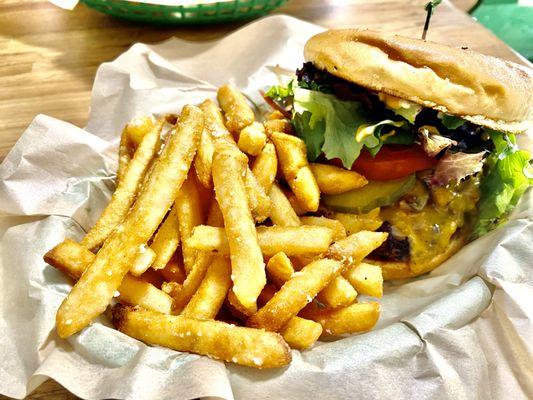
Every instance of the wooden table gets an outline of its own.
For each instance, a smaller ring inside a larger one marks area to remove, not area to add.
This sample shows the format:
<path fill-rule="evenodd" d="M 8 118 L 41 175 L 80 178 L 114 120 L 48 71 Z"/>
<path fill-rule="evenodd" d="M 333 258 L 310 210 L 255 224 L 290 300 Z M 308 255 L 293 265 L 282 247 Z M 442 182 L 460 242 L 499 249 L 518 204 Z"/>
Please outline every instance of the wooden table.
<path fill-rule="evenodd" d="M 98 13 L 82 5 L 71 11 L 61 10 L 43 0 L 3 0 L 0 4 L 0 161 L 4 157 L 37 113 L 43 113 L 83 127 L 87 119 L 90 93 L 96 69 L 103 62 L 112 60 L 135 42 L 157 42 L 175 36 L 191 40 L 202 40 L 218 38 L 238 28 L 243 23 L 202 27 L 175 28 L 145 26 L 115 19 Z M 293 0 L 278 11 L 331 28 L 354 26 L 363 26 L 420 37 L 425 16 L 423 5 L 427 0 Z M 469 16 L 445 1 L 439 8 L 434 16 L 428 39 L 457 46 L 466 45 L 481 52 L 521 63 L 527 63 L 486 29 L 472 20 Z M 28 399 L 73 399 L 77 398 L 50 380 L 34 392 Z M 462 5 L 466 0 L 455 0 Z"/>

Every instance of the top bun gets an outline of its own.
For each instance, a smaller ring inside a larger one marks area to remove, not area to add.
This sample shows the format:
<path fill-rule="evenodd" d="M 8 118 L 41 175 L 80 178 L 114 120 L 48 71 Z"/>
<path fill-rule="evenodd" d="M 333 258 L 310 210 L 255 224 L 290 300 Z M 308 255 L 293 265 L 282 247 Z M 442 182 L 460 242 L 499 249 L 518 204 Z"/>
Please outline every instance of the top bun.
<path fill-rule="evenodd" d="M 306 60 L 336 76 L 352 82 L 371 90 L 388 94 L 420 104 L 447 113 L 459 116 L 476 124 L 497 130 L 518 133 L 524 132 L 533 126 L 533 70 L 516 64 L 468 50 L 451 47 L 437 43 L 369 30 L 346 29 L 327 31 L 314 36 L 306 43 L 304 52 Z"/>

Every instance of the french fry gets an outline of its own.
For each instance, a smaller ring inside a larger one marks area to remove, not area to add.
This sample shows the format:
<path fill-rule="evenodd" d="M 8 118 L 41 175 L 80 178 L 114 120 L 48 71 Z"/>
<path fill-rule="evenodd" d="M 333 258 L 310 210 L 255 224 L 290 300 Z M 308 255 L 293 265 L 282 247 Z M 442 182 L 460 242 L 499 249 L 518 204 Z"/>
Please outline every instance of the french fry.
<path fill-rule="evenodd" d="M 167 216 L 158 229 L 150 246 L 156 255 L 152 267 L 156 270 L 164 269 L 174 254 L 179 245 L 180 239 L 180 235 L 178 219 L 178 208 L 175 203 Z"/>
<path fill-rule="evenodd" d="M 265 116 L 265 120 L 267 121 L 283 119 L 285 118 L 284 114 L 279 110 L 278 111 L 277 109 L 272 111 Z"/>
<path fill-rule="evenodd" d="M 280 252 L 272 256 L 267 263 L 266 268 L 267 275 L 272 282 L 279 287 L 280 287 L 287 281 L 291 278 L 295 271 L 292 265 L 291 261 L 285 253 Z"/>
<path fill-rule="evenodd" d="M 298 216 L 302 216 L 306 214 L 307 212 L 300 204 L 297 199 L 293 192 L 286 190 L 283 191 L 289 202 L 294 211 Z"/>
<path fill-rule="evenodd" d="M 206 124 L 202 133 L 197 153 L 194 162 L 195 170 L 199 181 L 205 188 L 212 189 L 212 159 L 214 151 L 214 141 L 208 125 Z"/>
<path fill-rule="evenodd" d="M 233 137 L 224 124 L 223 117 L 217 105 L 211 100 L 206 100 L 200 106 L 204 114 L 206 121 L 206 126 L 214 140 L 215 146 L 219 143 L 224 143 L 240 152 Z M 246 164 L 246 174 L 244 178 L 247 195 L 253 217 L 256 222 L 261 222 L 268 218 L 270 210 L 270 201 L 266 193 Z"/>
<path fill-rule="evenodd" d="M 368 183 L 367 179 L 363 176 L 356 172 L 329 165 L 316 163 L 310 163 L 311 172 L 312 171 L 321 192 L 325 194 L 340 194 L 364 186 Z"/>
<path fill-rule="evenodd" d="M 333 213 L 333 218 L 341 222 L 345 228 L 348 235 L 362 231 L 374 231 L 380 227 L 383 222 L 380 217 L 380 208 L 377 208 L 366 214 L 337 213 Z"/>
<path fill-rule="evenodd" d="M 259 247 L 261 252 L 267 257 L 272 256 L 282 251 L 289 256 L 302 255 L 319 254 L 327 250 L 332 241 L 332 230 L 326 227 L 310 226 L 287 227 L 273 226 L 258 226 L 256 230 Z M 212 252 L 224 255 L 230 254 L 231 248 L 231 244 L 224 229 L 203 225 L 196 226 L 187 242 L 190 247 L 199 250 Z"/>
<path fill-rule="evenodd" d="M 262 187 L 265 193 L 269 194 L 275 180 L 277 172 L 278 161 L 274 145 L 270 142 L 267 142 L 261 152 L 254 161 L 251 169 L 258 182 Z"/>
<path fill-rule="evenodd" d="M 118 184 L 109 204 L 105 208 L 97 222 L 82 240 L 81 244 L 91 250 L 101 245 L 104 241 L 111 233 L 124 219 L 130 208 L 135 200 L 135 196 L 138 189 L 152 160 L 159 149 L 160 133 L 163 125 L 163 121 L 159 121 L 150 132 L 146 134 L 131 160 Z"/>
<path fill-rule="evenodd" d="M 283 192 L 275 183 L 270 192 L 272 202 L 271 215 L 272 222 L 281 226 L 297 226 L 306 221 L 311 225 L 332 228 L 333 240 L 338 240 L 346 237 L 346 233 L 341 223 L 337 221 L 321 217 L 303 217 L 299 219 Z M 343 305 L 350 305 L 355 299 L 357 293 L 343 277 L 338 277 L 320 293 L 320 298 L 323 303 L 330 305 L 335 304 L 336 306 Z M 312 261 L 312 256 L 310 260 L 308 255 L 297 255 L 298 260 L 300 265 L 300 269 Z"/>
<path fill-rule="evenodd" d="M 137 277 L 145 273 L 147 269 L 151 266 L 156 256 L 154 251 L 150 248 L 145 245 L 140 247 L 138 255 L 135 260 L 129 271 L 132 275 Z"/>
<path fill-rule="evenodd" d="M 182 249 L 185 272 L 188 274 L 192 267 L 196 256 L 196 251 L 188 247 L 186 240 L 189 238 L 194 227 L 203 223 L 203 215 L 198 186 L 194 174 L 190 173 L 188 179 L 184 182 L 176 199 L 174 207 L 176 207 L 177 215 L 177 220 L 179 227 L 179 233 L 182 244 Z"/>
<path fill-rule="evenodd" d="M 363 262 L 355 267 L 348 270 L 345 274 L 346 279 L 348 280 L 359 293 L 375 297 L 381 298 L 383 294 L 383 279 L 381 267 L 375 265 L 364 263 Z"/>
<path fill-rule="evenodd" d="M 226 302 L 231 314 L 236 318 L 241 321 L 245 321 L 249 316 L 253 314 L 256 310 L 247 308 L 242 305 L 236 296 L 233 291 L 229 290 L 227 297 Z"/>
<path fill-rule="evenodd" d="M 180 315 L 191 318 L 202 319 L 214 319 L 221 307 L 231 286 L 231 264 L 228 258 L 221 256 L 216 256 L 213 260 L 207 271 L 205 276 L 197 291 L 191 299 Z"/>
<path fill-rule="evenodd" d="M 302 350 L 309 348 L 316 342 L 322 333 L 322 327 L 319 323 L 296 316 L 293 316 L 281 330 L 280 332 L 285 340 L 291 348 Z M 276 287 L 271 284 L 267 284 L 261 293 L 258 299 L 258 305 L 261 307 L 269 301 L 276 294 Z"/>
<path fill-rule="evenodd" d="M 56 318 L 57 334 L 62 338 L 68 337 L 82 329 L 104 311 L 118 288 L 137 254 L 136 250 L 150 239 L 175 199 L 192 163 L 203 127 L 203 116 L 198 108 L 191 106 L 185 106 L 179 119 L 168 139 L 160 157 L 155 164 L 136 201 L 124 220 L 107 239 L 93 261 L 87 268 L 59 308 Z"/>
<path fill-rule="evenodd" d="M 227 127 L 231 132 L 238 133 L 247 126 L 253 123 L 255 119 L 255 116 L 253 111 L 248 104 L 244 95 L 232 86 L 228 84 L 219 88 L 217 94 L 217 98 L 220 105 L 225 114 L 225 123 Z"/>
<path fill-rule="evenodd" d="M 182 285 L 176 282 L 170 281 L 172 282 L 163 282 L 161 286 L 161 290 L 163 291 L 173 298 L 174 298 L 181 289 Z"/>
<path fill-rule="evenodd" d="M 240 131 L 238 142 L 238 146 L 240 150 L 249 155 L 256 156 L 260 154 L 266 143 L 267 138 L 264 127 L 261 123 L 253 122 L 252 124 L 247 126 Z"/>
<path fill-rule="evenodd" d="M 355 303 L 347 307 L 335 309 L 322 309 L 312 303 L 302 311 L 301 315 L 306 318 L 313 320 L 321 324 L 326 335 L 340 335 L 367 331 L 373 328 L 379 319 L 380 311 L 380 304 L 376 302 L 370 302 L 368 303 Z"/>
<path fill-rule="evenodd" d="M 268 218 L 270 213 L 271 203 L 269 196 L 266 195 L 264 190 L 257 180 L 248 166 L 246 168 L 244 179 L 245 189 L 247 193 L 249 204 L 255 221 L 259 223 L 262 222 Z"/>
<path fill-rule="evenodd" d="M 118 305 L 113 309 L 113 321 L 118 330 L 130 336 L 148 343 L 167 347 L 179 351 L 186 351 L 208 356 L 212 358 L 257 368 L 269 368 L 287 365 L 291 360 L 290 349 L 279 334 L 227 324 L 219 321 L 190 319 L 182 316 L 171 316 L 141 309 L 135 309 Z"/>
<path fill-rule="evenodd" d="M 291 279 L 284 284 L 275 296 L 246 321 L 248 326 L 270 330 L 279 331 L 292 317 L 296 315 L 323 289 L 335 278 L 349 269 L 381 244 L 387 237 L 387 233 L 377 232 L 360 232 L 332 244 L 325 254 L 325 258 L 315 260 L 293 275 Z"/>
<path fill-rule="evenodd" d="M 300 226 L 301 222 L 288 199 L 278 184 L 274 183 L 271 188 L 269 196 L 271 201 L 270 218 L 273 224 L 281 226 Z"/>
<path fill-rule="evenodd" d="M 184 281 L 181 289 L 175 294 L 173 308 L 177 312 L 181 312 L 186 305 L 195 293 L 200 285 L 213 258 L 213 255 L 209 252 L 200 251 L 197 254 L 194 265 Z M 210 226 L 220 227 L 224 226 L 223 217 L 215 197 L 211 201 L 211 205 L 208 213 L 207 222 Z"/>
<path fill-rule="evenodd" d="M 293 134 L 294 130 L 289 120 L 282 118 L 284 119 L 270 119 L 264 122 L 263 124 L 265 128 L 267 135 L 271 135 L 274 132 L 282 132 L 288 134 Z"/>
<path fill-rule="evenodd" d="M 345 229 L 341 222 L 337 220 L 324 217 L 304 216 L 299 218 L 303 225 L 323 226 L 330 228 L 333 232 L 333 240 L 336 241 L 346 238 L 347 234 Z"/>
<path fill-rule="evenodd" d="M 183 265 L 182 257 L 180 249 L 178 249 L 171 258 L 167 264 L 164 268 L 157 271 L 165 281 L 170 282 L 174 282 L 182 284 L 186 278 L 186 277 Z"/>
<path fill-rule="evenodd" d="M 336 260 L 324 259 L 319 259 L 307 265 L 300 271 L 294 274 L 292 278 L 283 285 L 273 298 L 248 319 L 247 326 L 258 328 L 263 328 L 270 331 L 279 331 L 292 317 L 297 315 L 332 279 L 342 271 L 342 264 Z"/>
<path fill-rule="evenodd" d="M 344 262 L 347 262 L 350 270 L 354 268 L 369 254 L 383 243 L 389 234 L 382 232 L 362 231 L 351 235 L 346 238 L 336 242 L 331 245 L 328 250 L 326 256 L 327 257 Z"/>
<path fill-rule="evenodd" d="M 321 335 L 323 330 L 320 324 L 311 320 L 302 318 L 294 315 L 282 329 L 280 332 L 287 343 L 292 348 L 302 350 L 309 348 L 318 340 Z"/>
<path fill-rule="evenodd" d="M 265 267 L 258 241 L 254 222 L 248 204 L 243 177 L 246 173 L 247 158 L 240 152 L 227 145 L 220 145 L 215 150 L 213 161 L 213 178 L 217 201 L 224 217 L 225 232 L 230 253 L 232 269 L 233 292 L 242 306 L 249 310 L 254 310 L 256 306 L 256 300 L 266 282 Z M 188 240 L 187 245 L 194 248 Z"/>
<path fill-rule="evenodd" d="M 154 128 L 154 122 L 152 118 L 147 116 L 133 118 L 124 128 L 121 137 L 119 148 L 119 164 L 117 174 L 117 182 L 122 181 L 127 167 L 133 156 L 135 150 L 140 144 L 144 136 Z"/>
<path fill-rule="evenodd" d="M 153 285 L 131 275 L 126 274 L 115 294 L 119 294 L 117 300 L 132 305 L 139 305 L 147 309 L 164 313 L 170 313 L 172 304 L 172 300 L 170 296 L 158 289 Z M 66 239 L 44 255 L 44 261 L 69 276 L 74 280 L 78 280 L 81 276 L 89 264 L 93 262 L 96 256 L 85 247 L 69 239 Z"/>
<path fill-rule="evenodd" d="M 280 167 L 286 180 L 302 207 L 307 211 L 314 212 L 318 210 L 320 195 L 319 188 L 307 161 L 306 148 L 305 143 L 298 137 L 279 132 L 273 132 L 270 137 L 275 146 L 279 161 Z"/>
<path fill-rule="evenodd" d="M 332 308 L 345 307 L 355 302 L 358 293 L 350 283 L 350 282 L 341 276 L 337 276 L 318 294 L 317 299 L 326 306 Z"/>

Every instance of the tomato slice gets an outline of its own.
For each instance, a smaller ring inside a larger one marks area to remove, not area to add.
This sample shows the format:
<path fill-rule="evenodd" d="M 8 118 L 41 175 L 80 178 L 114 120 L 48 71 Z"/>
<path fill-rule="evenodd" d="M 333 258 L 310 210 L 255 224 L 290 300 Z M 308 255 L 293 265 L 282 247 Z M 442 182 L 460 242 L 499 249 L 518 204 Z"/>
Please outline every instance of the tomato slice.
<path fill-rule="evenodd" d="M 382 147 L 374 158 L 365 148 L 361 153 L 353 165 L 352 170 L 360 173 L 370 180 L 380 180 L 384 181 L 398 179 L 406 176 L 418 171 L 432 168 L 437 164 L 438 160 L 427 155 L 419 145 L 406 146 L 394 145 L 387 145 Z"/>

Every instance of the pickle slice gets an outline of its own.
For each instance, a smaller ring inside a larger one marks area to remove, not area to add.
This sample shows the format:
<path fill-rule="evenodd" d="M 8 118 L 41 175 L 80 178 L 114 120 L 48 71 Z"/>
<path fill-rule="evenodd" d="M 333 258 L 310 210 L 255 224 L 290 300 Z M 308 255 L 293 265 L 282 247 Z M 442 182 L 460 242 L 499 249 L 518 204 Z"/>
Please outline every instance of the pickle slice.
<path fill-rule="evenodd" d="M 374 208 L 391 205 L 398 200 L 413 188 L 416 182 L 416 176 L 413 174 L 404 178 L 387 181 L 371 181 L 366 185 L 360 188 L 337 195 L 327 195 L 323 196 L 324 203 L 328 209 L 335 211 L 360 214 L 369 212 Z"/>

